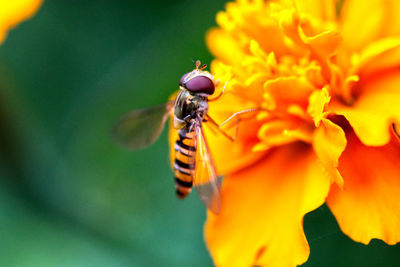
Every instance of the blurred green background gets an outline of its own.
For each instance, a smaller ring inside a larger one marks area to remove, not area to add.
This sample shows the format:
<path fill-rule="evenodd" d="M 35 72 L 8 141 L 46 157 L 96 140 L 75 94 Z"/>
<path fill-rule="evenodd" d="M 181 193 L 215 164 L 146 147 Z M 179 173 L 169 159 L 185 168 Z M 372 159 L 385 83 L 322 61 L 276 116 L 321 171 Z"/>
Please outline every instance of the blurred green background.
<path fill-rule="evenodd" d="M 0 266 L 213 266 L 203 241 L 202 230 L 206 211 L 194 193 L 186 201 L 178 201 L 174 194 L 172 174 L 169 168 L 168 147 L 166 133 L 150 148 L 135 153 L 116 147 L 109 134 L 111 125 L 122 114 L 132 109 L 163 103 L 176 88 L 180 76 L 193 68 L 192 58 L 208 62 L 212 59 L 205 46 L 204 37 L 206 30 L 215 24 L 215 14 L 224 7 L 224 1 L 132 1 L 67 0 L 63 1 L 46 1 L 35 17 L 10 32 L 4 44 L 0 46 Z M 368 246 L 355 243 L 342 234 L 327 207 L 323 207 L 305 217 L 305 228 L 311 247 L 311 256 L 305 266 L 400 266 L 400 246 L 387 246 L 377 240 Z"/>

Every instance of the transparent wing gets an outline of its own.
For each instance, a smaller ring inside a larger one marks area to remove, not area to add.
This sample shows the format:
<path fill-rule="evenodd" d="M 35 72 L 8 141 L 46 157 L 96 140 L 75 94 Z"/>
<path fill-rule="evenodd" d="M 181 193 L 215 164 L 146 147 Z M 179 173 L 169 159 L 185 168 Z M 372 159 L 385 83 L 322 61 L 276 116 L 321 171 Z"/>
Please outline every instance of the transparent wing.
<path fill-rule="evenodd" d="M 144 109 L 134 110 L 124 116 L 122 116 L 113 129 L 113 136 L 120 144 L 131 149 L 138 149 L 146 147 L 156 141 L 160 135 L 164 127 L 166 121 L 173 108 L 174 102 L 172 101 L 162 105 Z"/>
<path fill-rule="evenodd" d="M 209 209 L 213 212 L 217 214 L 219 213 L 221 206 L 221 198 L 220 194 L 221 180 L 217 175 L 213 161 L 209 151 L 208 145 L 204 136 L 203 130 L 200 123 L 195 126 L 197 151 L 196 158 L 196 167 L 194 179 L 193 183 L 198 193 L 200 198 L 205 205 Z"/>

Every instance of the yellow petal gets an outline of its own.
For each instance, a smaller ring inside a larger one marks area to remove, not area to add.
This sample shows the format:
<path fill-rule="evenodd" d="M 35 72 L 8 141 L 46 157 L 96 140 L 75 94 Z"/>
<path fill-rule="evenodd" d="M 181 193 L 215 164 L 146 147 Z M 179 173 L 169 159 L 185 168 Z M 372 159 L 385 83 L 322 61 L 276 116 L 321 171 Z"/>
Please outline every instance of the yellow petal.
<path fill-rule="evenodd" d="M 205 227 L 205 237 L 216 266 L 223 267 L 233 267 L 252 266 L 256 265 L 277 267 L 296 266 L 306 261 L 309 254 L 309 247 L 304 234 L 302 224 L 303 216 L 323 204 L 329 189 L 330 182 L 321 164 L 316 158 L 309 146 L 299 143 L 277 148 L 262 161 L 240 172 L 225 178 L 222 188 L 222 207 L 220 215 L 209 214 Z"/>
<path fill-rule="evenodd" d="M 399 35 L 399 28 L 398 15 L 400 12 L 400 6 L 397 0 L 346 0 L 343 5 L 340 17 L 341 19 L 341 31 L 344 38 L 345 46 L 353 50 L 357 50 L 378 39 L 387 35 L 387 33 Z"/>
<path fill-rule="evenodd" d="M 308 98 L 311 93 L 315 88 L 303 77 L 290 76 L 288 77 L 281 77 L 274 79 L 269 80 L 264 83 L 264 87 L 266 92 L 268 93 L 268 97 L 272 96 L 276 103 L 280 105 L 276 107 L 280 109 L 286 109 L 289 104 L 293 104 L 298 103 L 302 105 L 307 104 Z"/>
<path fill-rule="evenodd" d="M 372 238 L 376 238 L 381 239 L 389 244 L 394 244 L 400 241 L 400 154 L 400 144 L 397 140 L 393 140 L 388 144 L 382 147 L 368 147 L 362 144 L 354 134 L 348 134 L 348 144 L 339 161 L 339 170 L 343 177 L 344 181 L 343 189 L 333 186 L 328 198 L 328 204 L 336 218 L 343 232 L 356 241 L 368 244 Z"/>
<path fill-rule="evenodd" d="M 226 175 L 251 165 L 264 155 L 264 153 L 253 153 L 252 148 L 258 141 L 254 130 L 259 128 L 261 124 L 254 120 L 243 120 L 238 127 L 238 135 L 234 142 L 228 139 L 220 133 L 215 130 L 209 123 L 205 123 L 204 129 L 207 140 L 210 147 L 210 151 L 216 166 L 217 171 L 221 175 Z M 236 123 L 232 123 L 234 124 L 228 134 L 234 137 L 234 128 L 236 127 Z M 226 131 L 226 128 L 222 127 L 220 128 Z"/>
<path fill-rule="evenodd" d="M 313 146 L 314 150 L 318 157 L 324 165 L 331 177 L 333 182 L 335 182 L 341 186 L 343 185 L 343 180 L 340 174 L 337 169 L 338 165 L 339 158 L 346 146 L 346 138 L 343 130 L 339 126 L 327 119 L 322 119 L 320 126 L 314 131 Z"/>
<path fill-rule="evenodd" d="M 334 53 L 342 42 L 342 37 L 339 32 L 335 31 L 326 31 L 318 34 L 314 36 L 308 36 L 299 28 L 300 37 L 305 44 L 309 45 L 310 49 L 315 53 L 323 60 L 325 60 Z"/>
<path fill-rule="evenodd" d="M 310 96 L 309 99 L 309 104 L 307 108 L 307 111 L 313 120 L 316 127 L 318 127 L 320 123 L 320 122 L 324 116 L 324 111 L 326 104 L 328 104 L 331 98 L 326 87 L 325 87 L 321 90 L 314 91 Z"/>
<path fill-rule="evenodd" d="M 392 37 L 388 38 L 381 39 L 368 45 L 354 61 L 353 59 L 354 68 L 352 72 L 360 76 L 367 78 L 375 73 L 381 72 L 389 69 L 399 67 L 400 65 L 400 37 Z"/>
<path fill-rule="evenodd" d="M 37 10 L 41 4 L 43 0 L 0 0 L 0 43 L 3 41 L 9 29 L 15 26 L 22 21 L 32 16 Z"/>
<path fill-rule="evenodd" d="M 322 1 L 308 0 L 296 0 L 296 5 L 299 11 L 307 14 L 322 21 L 330 21 L 335 20 L 336 16 L 336 0 L 326 0 Z"/>
<path fill-rule="evenodd" d="M 291 118 L 289 117 L 285 120 L 281 119 L 277 120 L 272 120 L 264 123 L 261 127 L 258 132 L 258 136 L 261 142 L 256 145 L 253 149 L 253 151 L 260 151 L 268 149 L 272 147 L 283 145 L 294 142 L 300 140 L 309 143 L 311 142 L 314 128 L 309 126 L 310 124 L 296 118 Z"/>
<path fill-rule="evenodd" d="M 386 22 L 382 30 L 381 36 L 385 37 L 386 36 L 399 36 L 400 32 L 400 22 L 399 18 L 400 6 L 400 1 L 394 0 L 386 0 L 385 6 L 386 4 L 387 8 L 386 9 L 387 11 L 385 15 Z"/>
<path fill-rule="evenodd" d="M 209 30 L 206 36 L 207 45 L 210 51 L 213 55 L 217 57 L 225 63 L 229 63 L 233 64 L 241 61 L 244 56 L 243 52 L 239 46 L 237 41 L 229 34 L 223 30 L 214 28 L 214 29 Z"/>
<path fill-rule="evenodd" d="M 400 120 L 400 92 L 399 88 L 400 80 L 400 72 L 394 72 L 377 77 L 365 83 L 360 85 L 362 94 L 357 99 L 353 105 L 348 106 L 338 103 L 333 103 L 330 107 L 334 112 L 345 116 L 362 142 L 366 145 L 373 146 L 381 146 L 388 143 L 390 139 L 390 127 L 392 123 Z"/>

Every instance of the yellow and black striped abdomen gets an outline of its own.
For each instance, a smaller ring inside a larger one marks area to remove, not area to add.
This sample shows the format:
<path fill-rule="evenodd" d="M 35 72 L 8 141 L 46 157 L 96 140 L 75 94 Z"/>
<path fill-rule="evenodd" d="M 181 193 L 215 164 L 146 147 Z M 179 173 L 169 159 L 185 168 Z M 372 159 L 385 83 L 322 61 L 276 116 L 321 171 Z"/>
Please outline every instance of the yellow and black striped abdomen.
<path fill-rule="evenodd" d="M 189 132 L 185 127 L 179 130 L 179 136 L 175 143 L 175 160 L 174 164 L 175 186 L 177 195 L 179 198 L 183 198 L 187 196 L 191 191 L 193 183 L 193 179 L 195 170 L 195 156 L 196 152 L 195 135 L 194 131 Z"/>

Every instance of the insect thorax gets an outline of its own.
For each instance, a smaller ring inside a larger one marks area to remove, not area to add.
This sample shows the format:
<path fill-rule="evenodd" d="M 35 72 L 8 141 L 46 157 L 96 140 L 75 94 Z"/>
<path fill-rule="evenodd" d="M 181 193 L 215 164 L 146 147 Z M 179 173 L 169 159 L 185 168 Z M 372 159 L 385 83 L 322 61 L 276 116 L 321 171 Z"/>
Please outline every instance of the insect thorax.
<path fill-rule="evenodd" d="M 197 120 L 201 122 L 204 118 L 208 111 L 207 96 L 202 94 L 197 94 L 189 91 L 181 87 L 176 99 L 175 103 L 174 112 L 174 127 L 178 129 L 185 127 L 189 127 L 193 125 L 193 123 Z"/>

